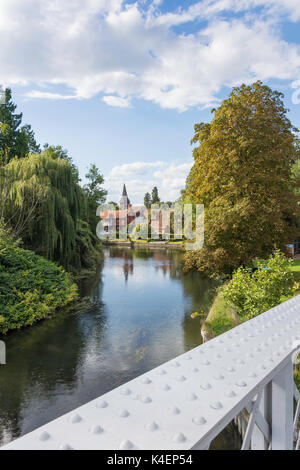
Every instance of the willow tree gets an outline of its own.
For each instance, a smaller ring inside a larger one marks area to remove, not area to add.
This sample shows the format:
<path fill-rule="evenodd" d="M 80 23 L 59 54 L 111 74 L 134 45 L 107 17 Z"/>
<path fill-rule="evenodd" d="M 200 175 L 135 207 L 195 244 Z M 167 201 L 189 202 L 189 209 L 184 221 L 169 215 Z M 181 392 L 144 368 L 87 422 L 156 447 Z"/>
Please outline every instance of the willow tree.
<path fill-rule="evenodd" d="M 185 258 L 186 269 L 195 268 L 212 274 L 229 273 L 240 265 L 248 265 L 254 257 L 267 257 L 276 247 L 284 251 L 287 243 L 291 243 L 299 233 L 297 225 L 298 219 L 297 195 L 294 190 L 300 180 L 292 176 L 292 166 L 297 155 L 296 136 L 297 129 L 293 127 L 287 116 L 287 112 L 282 101 L 283 95 L 258 82 L 251 85 L 234 88 L 230 95 L 214 113 L 212 122 L 195 124 L 195 133 L 191 143 L 195 145 L 193 152 L 195 162 L 188 177 L 185 195 L 186 201 L 205 204 L 205 239 L 204 246 L 200 251 L 188 252 Z"/>
<path fill-rule="evenodd" d="M 1 215 L 8 225 L 12 227 L 16 236 L 21 237 L 25 246 L 48 258 L 56 261 L 67 268 L 74 263 L 74 257 L 78 224 L 81 214 L 84 210 L 85 199 L 81 188 L 76 180 L 72 167 L 66 159 L 52 157 L 44 153 L 40 154 L 29 154 L 26 158 L 14 159 L 0 169 L 1 209 Z"/>

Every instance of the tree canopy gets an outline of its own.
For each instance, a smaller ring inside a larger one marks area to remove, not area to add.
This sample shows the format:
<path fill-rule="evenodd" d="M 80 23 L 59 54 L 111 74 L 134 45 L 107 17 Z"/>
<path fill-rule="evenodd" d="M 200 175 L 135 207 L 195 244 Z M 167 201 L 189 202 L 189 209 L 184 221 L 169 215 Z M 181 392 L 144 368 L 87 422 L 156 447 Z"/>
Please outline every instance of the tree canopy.
<path fill-rule="evenodd" d="M 15 157 L 21 158 L 26 156 L 30 152 L 38 153 L 41 150 L 35 139 L 34 132 L 29 124 L 22 125 L 22 113 L 15 113 L 17 106 L 12 101 L 11 89 L 5 89 L 5 99 L 0 101 L 0 166 L 8 162 Z"/>
<path fill-rule="evenodd" d="M 294 188 L 299 185 L 299 179 L 292 174 L 292 166 L 299 154 L 295 129 L 288 118 L 282 99 L 282 94 L 267 87 L 259 81 L 249 86 L 244 85 L 233 89 L 229 96 L 214 113 L 211 123 L 201 123 L 194 125 L 195 133 L 191 142 L 195 145 L 193 152 L 195 162 L 188 177 L 184 196 L 185 202 L 201 203 L 205 204 L 205 245 L 200 251 L 188 252 L 185 258 L 186 269 L 194 268 L 213 274 L 230 273 L 240 265 L 246 265 L 255 257 L 266 257 L 276 248 L 285 251 L 285 245 L 292 242 L 299 233 L 298 222 L 298 199 Z"/>
<path fill-rule="evenodd" d="M 10 89 L 5 91 L 6 97 L 5 103 L 0 105 L 0 217 L 16 236 L 21 238 L 24 246 L 49 259 L 55 261 L 69 270 L 78 272 L 83 268 L 94 268 L 96 252 L 99 248 L 99 241 L 96 236 L 96 213 L 97 205 L 105 200 L 106 192 L 101 186 L 104 180 L 97 167 L 92 165 L 87 176 L 88 182 L 83 188 L 80 183 L 78 170 L 64 148 L 45 144 L 42 153 L 36 143 L 30 126 L 21 126 L 22 114 L 16 114 L 16 105 L 12 102 Z"/>

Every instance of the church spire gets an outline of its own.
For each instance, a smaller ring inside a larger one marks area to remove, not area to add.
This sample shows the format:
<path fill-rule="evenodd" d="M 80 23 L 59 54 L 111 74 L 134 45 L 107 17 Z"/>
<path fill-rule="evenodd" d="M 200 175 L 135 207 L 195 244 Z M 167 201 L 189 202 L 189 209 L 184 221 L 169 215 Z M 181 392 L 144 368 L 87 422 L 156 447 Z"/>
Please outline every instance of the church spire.
<path fill-rule="evenodd" d="M 128 209 L 131 204 L 127 194 L 127 192 L 125 184 L 123 185 L 123 189 L 122 196 L 120 202 L 120 208 L 121 210 Z"/>

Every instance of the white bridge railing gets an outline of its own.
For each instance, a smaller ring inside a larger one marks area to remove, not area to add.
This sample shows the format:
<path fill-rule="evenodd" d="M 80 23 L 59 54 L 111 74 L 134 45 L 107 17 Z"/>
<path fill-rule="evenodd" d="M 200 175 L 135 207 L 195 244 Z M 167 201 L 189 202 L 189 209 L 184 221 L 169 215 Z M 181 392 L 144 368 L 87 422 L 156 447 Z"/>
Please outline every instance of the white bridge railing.
<path fill-rule="evenodd" d="M 300 341 L 300 295 L 278 306 L 216 338 L 160 366 L 65 415 L 6 445 L 1 449 L 108 449 L 132 450 L 137 449 L 174 450 L 208 449 L 212 440 L 243 410 L 247 410 L 249 417 L 242 449 L 286 449 L 299 448 L 299 432 L 297 428 L 300 409 L 300 398 L 293 379 L 292 357 Z"/>

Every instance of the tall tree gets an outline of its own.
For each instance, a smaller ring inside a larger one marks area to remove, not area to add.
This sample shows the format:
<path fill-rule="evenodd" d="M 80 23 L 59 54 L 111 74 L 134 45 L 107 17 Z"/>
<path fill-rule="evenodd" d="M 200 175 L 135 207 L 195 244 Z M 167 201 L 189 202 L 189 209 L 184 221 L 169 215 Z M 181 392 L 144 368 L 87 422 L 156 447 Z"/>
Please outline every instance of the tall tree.
<path fill-rule="evenodd" d="M 104 179 L 98 168 L 93 164 L 91 164 L 88 172 L 86 175 L 88 182 L 84 187 L 84 190 L 87 198 L 88 210 L 88 222 L 90 226 L 92 233 L 96 233 L 96 228 L 99 220 L 96 214 L 97 209 L 99 205 L 104 203 L 106 199 L 107 191 L 103 187 Z"/>
<path fill-rule="evenodd" d="M 160 199 L 158 194 L 158 190 L 156 186 L 152 188 L 151 203 L 154 204 L 161 202 L 160 201 Z"/>
<path fill-rule="evenodd" d="M 7 224 L 13 228 L 15 236 L 21 237 L 25 246 L 50 259 L 57 261 L 62 265 L 67 268 L 71 265 L 76 243 L 76 232 L 80 216 L 84 211 L 84 196 L 81 188 L 74 177 L 70 164 L 65 160 L 50 157 L 44 154 L 30 154 L 27 158 L 14 159 L 0 169 L 0 198 L 1 214 Z"/>
<path fill-rule="evenodd" d="M 10 89 L 5 89 L 5 99 L 0 101 L 0 166 L 9 162 L 12 158 L 17 157 L 21 158 L 27 155 L 30 152 L 37 153 L 41 150 L 35 139 L 34 133 L 30 125 L 26 124 L 22 126 L 22 113 L 15 113 L 17 106 L 13 103 L 11 91 Z"/>
<path fill-rule="evenodd" d="M 144 205 L 148 210 L 151 206 L 151 197 L 149 192 L 147 192 L 144 197 Z"/>
<path fill-rule="evenodd" d="M 195 268 L 212 274 L 229 273 L 240 265 L 246 265 L 255 257 L 266 257 L 276 248 L 284 250 L 286 244 L 292 242 L 299 232 L 297 225 L 298 212 L 297 197 L 293 190 L 300 180 L 292 177 L 292 166 L 297 154 L 295 129 L 287 117 L 281 93 L 272 90 L 258 81 L 250 86 L 243 85 L 233 89 L 230 95 L 215 112 L 211 123 L 196 124 L 192 144 L 196 145 L 193 152 L 195 162 L 188 178 L 185 195 L 185 202 L 205 203 L 205 245 L 200 251 L 186 253 L 185 259 L 186 269 Z"/>

